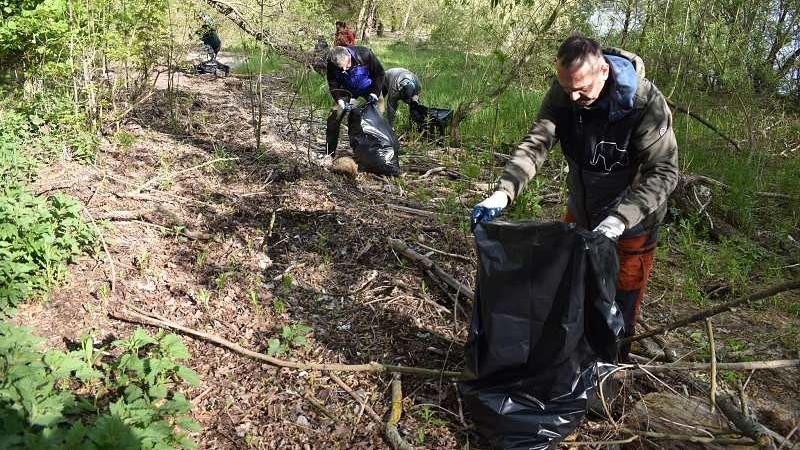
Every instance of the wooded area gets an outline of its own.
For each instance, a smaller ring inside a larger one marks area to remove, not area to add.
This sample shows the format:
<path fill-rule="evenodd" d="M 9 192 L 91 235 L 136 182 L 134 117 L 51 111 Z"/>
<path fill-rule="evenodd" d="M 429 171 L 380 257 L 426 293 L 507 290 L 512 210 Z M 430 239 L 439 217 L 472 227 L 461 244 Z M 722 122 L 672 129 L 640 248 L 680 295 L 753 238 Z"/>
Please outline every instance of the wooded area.
<path fill-rule="evenodd" d="M 647 76 L 666 97 L 679 150 L 680 181 L 671 196 L 637 330 L 630 360 L 603 375 L 601 410 L 560 445 L 573 448 L 800 447 L 800 41 L 800 3 L 796 0 L 406 0 L 277 0 L 0 0 L 0 441 L 0 448 L 491 448 L 465 408 L 459 385 L 466 375 L 464 358 L 480 263 L 469 224 L 470 208 L 490 194 L 510 155 L 533 122 L 552 79 L 558 43 L 576 31 L 640 56 Z M 348 22 L 359 44 L 371 48 L 386 69 L 403 66 L 419 76 L 421 104 L 454 112 L 445 135 L 435 139 L 415 129 L 404 102 L 393 127 L 400 144 L 400 177 L 387 177 L 354 170 L 343 177 L 325 154 L 325 118 L 333 104 L 324 71 L 336 21 Z M 503 214 L 508 220 L 562 221 L 567 197 L 567 161 L 554 149 L 535 179 Z M 201 45 L 203 27 L 212 27 L 222 40 L 219 53 Z"/>

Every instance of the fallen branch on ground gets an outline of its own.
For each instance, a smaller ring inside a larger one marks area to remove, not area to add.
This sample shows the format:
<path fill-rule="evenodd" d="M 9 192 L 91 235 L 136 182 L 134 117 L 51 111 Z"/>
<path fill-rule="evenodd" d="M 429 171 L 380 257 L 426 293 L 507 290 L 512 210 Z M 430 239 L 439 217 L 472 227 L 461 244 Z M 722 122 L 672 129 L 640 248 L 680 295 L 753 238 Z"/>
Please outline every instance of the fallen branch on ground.
<path fill-rule="evenodd" d="M 254 359 L 261 360 L 273 366 L 304 370 L 386 373 L 395 372 L 424 377 L 441 378 L 441 377 L 459 379 L 463 373 L 433 369 L 403 366 L 390 365 L 374 362 L 363 364 L 309 363 L 284 360 L 250 350 L 218 336 L 196 330 L 176 323 L 155 314 L 144 311 L 131 305 L 125 305 L 117 310 L 109 310 L 109 315 L 113 318 L 130 322 L 144 324 L 166 329 L 172 329 L 196 337 Z"/>
<path fill-rule="evenodd" d="M 768 430 L 760 423 L 742 414 L 734 405 L 732 398 L 728 396 L 721 396 L 717 404 L 721 412 L 745 435 L 753 439 L 760 448 L 776 448 Z"/>
<path fill-rule="evenodd" d="M 709 341 L 710 357 L 711 362 L 710 363 L 709 376 L 710 382 L 709 399 L 711 407 L 711 413 L 715 412 L 716 404 L 717 378 L 716 346 L 715 341 L 711 319 L 706 317 L 705 322 Z"/>
<path fill-rule="evenodd" d="M 727 190 L 732 188 L 727 184 L 707 176 L 696 174 L 689 174 L 684 176 L 684 184 L 687 186 L 691 186 L 697 184 L 708 184 Z M 753 193 L 755 195 L 770 198 L 789 200 L 795 200 L 798 198 L 787 194 L 768 192 L 758 191 Z"/>
<path fill-rule="evenodd" d="M 774 285 L 752 294 L 745 296 L 739 298 L 691 315 L 681 318 L 670 324 L 653 329 L 647 332 L 620 340 L 620 343 L 634 342 L 645 338 L 663 334 L 671 330 L 691 324 L 730 310 L 735 307 L 755 301 L 770 297 L 782 292 L 800 288 L 800 279 L 796 279 Z"/>
<path fill-rule="evenodd" d="M 138 210 L 132 211 L 126 210 L 105 212 L 98 217 L 99 219 L 126 222 L 133 222 L 153 227 L 161 230 L 166 233 L 181 235 L 193 240 L 210 240 L 213 236 L 205 232 L 189 230 L 186 226 L 182 224 L 178 217 L 172 212 L 162 208 L 148 210 Z M 156 223 L 155 217 L 159 213 L 170 216 L 175 223 L 168 227 Z"/>
<path fill-rule="evenodd" d="M 446 252 L 430 247 L 418 242 L 417 245 L 428 250 L 433 252 L 439 254 L 462 260 L 468 262 L 472 263 L 474 261 L 468 257 L 462 255 L 451 253 Z"/>
<path fill-rule="evenodd" d="M 737 370 L 742 371 L 775 369 L 800 367 L 800 358 L 793 360 L 777 360 L 763 361 L 735 362 L 731 363 L 717 362 L 716 366 L 718 370 Z M 653 365 L 647 364 L 638 366 L 649 371 L 660 371 L 669 370 L 680 371 L 705 370 L 711 367 L 711 363 L 692 362 L 688 363 L 667 364 Z M 632 368 L 636 368 L 637 366 L 632 366 Z"/>
<path fill-rule="evenodd" d="M 435 218 L 437 214 L 436 212 L 418 209 L 404 206 L 400 205 L 390 204 L 385 204 L 388 208 L 403 212 L 420 216 L 424 217 Z"/>
<path fill-rule="evenodd" d="M 722 438 L 718 437 L 700 436 L 673 434 L 646 431 L 629 429 L 630 428 L 620 428 L 620 431 L 637 435 L 641 437 L 645 437 L 654 439 L 663 440 L 681 441 L 686 442 L 711 444 L 730 445 L 753 445 L 756 443 L 749 439 Z"/>
<path fill-rule="evenodd" d="M 745 417 L 735 405 L 731 397 L 726 394 L 717 398 L 717 406 L 730 421 L 741 433 L 754 439 L 755 443 L 760 444 L 766 440 L 767 448 L 774 448 L 773 439 L 777 440 L 782 446 L 786 445 L 790 449 L 796 450 L 800 448 L 800 444 L 794 445 L 782 436 L 768 428 L 751 417 Z M 675 372 L 672 376 L 689 386 L 700 391 L 708 391 L 709 387 L 706 383 L 688 376 L 679 372 Z M 719 363 L 717 368 L 723 363 Z M 767 436 L 765 440 L 762 436 Z"/>
<path fill-rule="evenodd" d="M 411 445 L 402 438 L 398 431 L 398 426 L 402 413 L 402 388 L 399 374 L 395 374 L 391 383 L 391 393 L 392 391 L 390 416 L 385 425 L 385 432 L 387 439 L 395 450 L 414 450 L 415 447 Z"/>
<path fill-rule="evenodd" d="M 474 301 L 474 293 L 472 289 L 455 279 L 455 277 L 442 269 L 431 260 L 423 255 L 419 254 L 402 241 L 397 239 L 389 238 L 388 242 L 392 248 L 424 269 L 432 272 L 449 286 L 454 289 L 460 294 Z"/>
<path fill-rule="evenodd" d="M 378 425 L 384 425 L 380 417 L 369 404 L 357 394 L 342 380 L 334 374 L 330 374 L 331 379 L 338 385 L 356 401 L 368 414 Z"/>

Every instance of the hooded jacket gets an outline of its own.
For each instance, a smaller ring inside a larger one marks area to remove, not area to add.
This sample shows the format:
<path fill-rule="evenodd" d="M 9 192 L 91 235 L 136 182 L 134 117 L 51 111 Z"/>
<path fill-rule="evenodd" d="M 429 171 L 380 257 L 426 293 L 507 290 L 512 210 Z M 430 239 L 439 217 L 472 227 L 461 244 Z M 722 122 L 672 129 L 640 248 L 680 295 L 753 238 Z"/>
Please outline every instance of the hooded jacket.
<path fill-rule="evenodd" d="M 529 132 L 518 146 L 500 178 L 497 189 L 506 193 L 512 201 L 538 171 L 551 148 L 559 141 L 569 167 L 567 182 L 569 190 L 568 210 L 580 226 L 591 230 L 610 214 L 618 217 L 627 227 L 622 237 L 638 235 L 653 229 L 664 219 L 669 195 L 676 186 L 679 174 L 677 145 L 672 126 L 672 116 L 664 97 L 652 82 L 644 78 L 644 63 L 637 55 L 617 49 L 604 49 L 604 56 L 611 69 L 601 97 L 589 107 L 581 107 L 573 103 L 555 79 L 543 101 L 536 120 Z"/>
<path fill-rule="evenodd" d="M 342 98 L 346 99 L 352 97 L 365 97 L 372 93 L 379 97 L 381 96 L 381 91 L 384 80 L 384 70 L 379 60 L 370 49 L 362 46 L 347 47 L 352 57 L 352 67 L 343 73 L 331 60 L 327 62 L 326 76 L 330 92 L 334 100 L 337 101 Z"/>
<path fill-rule="evenodd" d="M 416 75 L 407 69 L 401 68 L 391 68 L 393 69 L 386 70 L 383 88 L 383 93 L 389 101 L 394 100 L 396 104 L 401 98 L 401 93 L 403 86 L 407 83 L 411 83 L 415 95 L 418 95 L 421 89 L 421 85 Z"/>

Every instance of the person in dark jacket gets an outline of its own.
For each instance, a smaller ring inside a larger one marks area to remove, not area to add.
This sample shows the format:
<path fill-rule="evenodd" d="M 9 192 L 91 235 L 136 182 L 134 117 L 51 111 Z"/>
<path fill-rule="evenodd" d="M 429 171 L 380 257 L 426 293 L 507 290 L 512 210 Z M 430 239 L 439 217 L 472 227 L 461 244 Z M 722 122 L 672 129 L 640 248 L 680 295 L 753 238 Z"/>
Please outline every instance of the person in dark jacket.
<path fill-rule="evenodd" d="M 382 91 L 386 99 L 386 117 L 389 123 L 393 126 L 399 102 L 401 100 L 407 104 L 415 103 L 419 101 L 419 97 L 421 90 L 421 85 L 416 75 L 407 69 L 401 68 L 393 68 L 386 71 L 383 88 Z"/>
<path fill-rule="evenodd" d="M 549 150 L 559 141 L 569 167 L 567 182 L 569 195 L 565 220 L 616 240 L 620 266 L 617 282 L 616 302 L 624 317 L 627 335 L 633 335 L 641 301 L 652 267 L 659 226 L 666 213 L 668 198 L 679 178 L 677 142 L 672 128 L 672 116 L 663 94 L 644 75 L 644 64 L 638 56 L 618 49 L 604 49 L 594 40 L 575 33 L 562 43 L 557 54 L 557 75 L 543 101 L 536 120 L 508 162 L 493 194 L 473 208 L 472 224 L 492 220 L 519 194 L 541 166 Z M 620 349 L 620 360 L 626 360 L 630 351 L 628 346 Z"/>
<path fill-rule="evenodd" d="M 213 51 L 212 61 L 215 59 L 221 48 L 221 44 L 222 42 L 217 32 L 213 19 L 207 13 L 202 13 L 197 17 L 200 22 L 200 27 L 196 33 L 204 45 Z"/>
<path fill-rule="evenodd" d="M 336 46 L 331 50 L 327 65 L 327 80 L 330 92 L 335 102 L 327 119 L 326 140 L 326 154 L 335 155 L 338 141 L 341 122 L 345 114 L 355 105 L 357 98 L 364 98 L 367 102 L 375 104 L 380 113 L 384 114 L 384 99 L 381 92 L 384 81 L 384 70 L 379 60 L 370 49 L 360 46 L 350 47 Z"/>

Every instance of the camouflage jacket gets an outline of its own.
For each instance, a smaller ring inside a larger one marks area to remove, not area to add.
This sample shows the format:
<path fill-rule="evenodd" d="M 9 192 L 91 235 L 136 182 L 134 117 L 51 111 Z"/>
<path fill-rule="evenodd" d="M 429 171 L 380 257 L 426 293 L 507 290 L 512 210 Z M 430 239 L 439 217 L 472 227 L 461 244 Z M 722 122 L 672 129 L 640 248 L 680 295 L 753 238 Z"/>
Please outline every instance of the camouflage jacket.
<path fill-rule="evenodd" d="M 625 236 L 639 235 L 658 225 L 665 215 L 668 197 L 675 187 L 679 176 L 677 144 L 672 127 L 672 116 L 664 97 L 654 84 L 644 78 L 644 64 L 638 56 L 618 49 L 605 49 L 604 54 L 611 67 L 604 93 L 592 106 L 585 108 L 574 105 L 555 79 L 544 99 L 536 120 L 529 132 L 515 150 L 498 183 L 497 189 L 505 192 L 512 201 L 538 171 L 551 148 L 559 141 L 570 170 L 567 179 L 569 191 L 568 210 L 580 226 L 591 229 L 608 216 L 613 214 L 626 224 Z"/>

